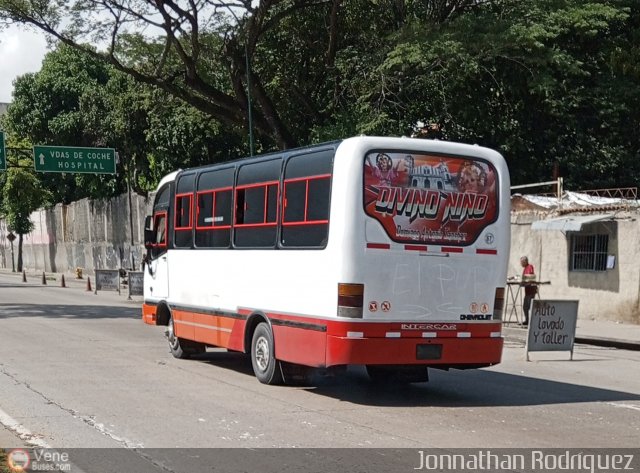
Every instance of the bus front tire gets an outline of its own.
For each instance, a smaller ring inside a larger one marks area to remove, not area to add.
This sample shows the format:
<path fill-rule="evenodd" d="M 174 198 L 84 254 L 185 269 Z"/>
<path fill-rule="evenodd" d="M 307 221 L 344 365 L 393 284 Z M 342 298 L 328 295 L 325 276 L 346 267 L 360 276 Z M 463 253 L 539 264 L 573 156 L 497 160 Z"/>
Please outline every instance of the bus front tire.
<path fill-rule="evenodd" d="M 275 357 L 273 334 L 268 324 L 262 321 L 256 328 L 253 334 L 251 348 L 251 359 L 253 370 L 257 379 L 263 384 L 274 385 L 281 384 L 283 380 L 281 370 L 278 362 Z"/>
<path fill-rule="evenodd" d="M 183 339 L 176 336 L 174 328 L 173 318 L 171 317 L 168 322 L 166 333 L 171 354 L 176 358 L 181 359 L 189 359 L 191 356 L 203 353 L 207 350 L 204 344 Z"/>

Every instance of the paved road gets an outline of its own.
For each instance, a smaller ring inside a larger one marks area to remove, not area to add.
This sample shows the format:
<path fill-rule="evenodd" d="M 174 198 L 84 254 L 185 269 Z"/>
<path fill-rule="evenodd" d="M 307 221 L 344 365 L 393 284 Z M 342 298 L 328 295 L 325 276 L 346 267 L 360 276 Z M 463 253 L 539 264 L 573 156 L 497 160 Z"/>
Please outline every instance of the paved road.
<path fill-rule="evenodd" d="M 25 440 L 57 447 L 351 447 L 423 448 L 430 447 L 637 447 L 640 433 L 640 353 L 614 349 L 577 346 L 574 362 L 568 361 L 568 353 L 532 354 L 533 362 L 524 362 L 524 348 L 519 342 L 507 342 L 502 365 L 490 369 L 444 372 L 433 370 L 430 383 L 397 387 L 371 385 L 362 369 L 355 368 L 335 378 L 319 379 L 313 387 L 272 387 L 259 384 L 252 374 L 250 362 L 243 356 L 214 349 L 195 362 L 171 358 L 160 327 L 144 326 L 139 317 L 139 304 L 112 293 L 89 294 L 80 286 L 65 288 L 20 282 L 20 277 L 0 273 L 0 422 L 21 429 Z"/>

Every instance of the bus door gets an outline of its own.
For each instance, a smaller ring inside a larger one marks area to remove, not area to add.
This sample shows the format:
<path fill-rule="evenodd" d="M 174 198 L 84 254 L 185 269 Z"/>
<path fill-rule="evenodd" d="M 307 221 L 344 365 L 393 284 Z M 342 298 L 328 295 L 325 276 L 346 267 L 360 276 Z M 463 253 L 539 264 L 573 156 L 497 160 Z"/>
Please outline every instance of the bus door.
<path fill-rule="evenodd" d="M 169 217 L 170 185 L 168 184 L 158 192 L 154 205 L 152 219 L 152 225 L 153 235 L 148 245 L 148 263 L 147 273 L 144 278 L 145 282 L 145 298 L 150 298 L 156 300 L 163 300 L 167 298 L 169 289 L 168 278 L 168 264 L 167 255 L 169 231 Z"/>

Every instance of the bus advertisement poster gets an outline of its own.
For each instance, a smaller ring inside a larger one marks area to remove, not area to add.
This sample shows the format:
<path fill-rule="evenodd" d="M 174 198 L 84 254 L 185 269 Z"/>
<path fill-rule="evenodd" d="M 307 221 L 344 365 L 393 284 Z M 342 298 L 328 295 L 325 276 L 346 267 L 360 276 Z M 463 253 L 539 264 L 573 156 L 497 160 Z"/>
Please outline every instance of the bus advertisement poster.
<path fill-rule="evenodd" d="M 401 243 L 411 243 L 471 245 L 486 227 L 498 219 L 498 195 L 496 187 L 497 176 L 494 167 L 484 160 L 468 158 L 426 154 L 376 151 L 368 154 L 365 159 L 364 174 L 364 200 L 366 213 L 380 222 L 391 239 Z"/>

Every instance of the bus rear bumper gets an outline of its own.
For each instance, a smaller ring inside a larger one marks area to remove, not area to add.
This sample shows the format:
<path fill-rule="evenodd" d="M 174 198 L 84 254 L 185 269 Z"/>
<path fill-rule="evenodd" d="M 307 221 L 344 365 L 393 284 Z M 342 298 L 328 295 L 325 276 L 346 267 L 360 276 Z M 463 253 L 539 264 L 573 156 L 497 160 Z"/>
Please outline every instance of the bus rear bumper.
<path fill-rule="evenodd" d="M 328 335 L 327 339 L 326 366 L 331 366 L 351 364 L 374 365 L 422 365 L 442 368 L 453 367 L 457 368 L 490 366 L 501 362 L 503 344 L 503 337 L 463 338 L 435 338 L 431 339 L 413 338 L 351 338 L 332 336 Z"/>

